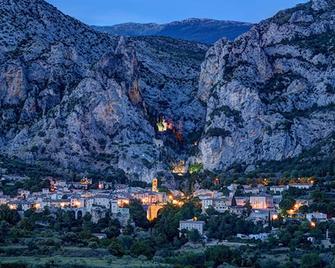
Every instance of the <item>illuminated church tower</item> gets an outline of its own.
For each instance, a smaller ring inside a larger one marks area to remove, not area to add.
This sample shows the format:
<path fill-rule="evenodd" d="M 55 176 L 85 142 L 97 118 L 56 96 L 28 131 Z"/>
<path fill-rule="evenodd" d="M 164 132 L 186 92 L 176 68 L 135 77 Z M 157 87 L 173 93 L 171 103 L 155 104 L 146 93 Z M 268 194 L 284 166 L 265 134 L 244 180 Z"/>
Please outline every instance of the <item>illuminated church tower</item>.
<path fill-rule="evenodd" d="M 156 178 L 155 177 L 152 181 L 152 192 L 158 192 L 158 179 Z"/>

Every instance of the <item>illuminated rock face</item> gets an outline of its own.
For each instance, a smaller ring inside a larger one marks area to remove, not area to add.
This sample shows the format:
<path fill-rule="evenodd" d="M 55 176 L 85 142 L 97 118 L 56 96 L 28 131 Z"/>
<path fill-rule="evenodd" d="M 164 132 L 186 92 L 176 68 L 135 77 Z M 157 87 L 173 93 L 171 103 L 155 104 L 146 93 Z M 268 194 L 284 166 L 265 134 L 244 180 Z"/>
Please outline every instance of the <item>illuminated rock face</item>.
<path fill-rule="evenodd" d="M 329 157 L 331 150 L 327 146 L 332 142 L 335 129 L 335 59 L 334 55 L 335 39 L 335 3 L 331 0 L 317 0 L 280 12 L 275 16 L 256 25 L 251 30 L 234 41 L 220 40 L 209 50 L 200 75 L 199 97 L 208 104 L 205 131 L 199 144 L 201 158 L 205 169 L 214 170 L 229 169 L 232 165 L 239 164 L 245 169 L 252 170 L 258 162 L 282 160 L 300 156 L 303 151 L 319 147 L 320 157 Z"/>

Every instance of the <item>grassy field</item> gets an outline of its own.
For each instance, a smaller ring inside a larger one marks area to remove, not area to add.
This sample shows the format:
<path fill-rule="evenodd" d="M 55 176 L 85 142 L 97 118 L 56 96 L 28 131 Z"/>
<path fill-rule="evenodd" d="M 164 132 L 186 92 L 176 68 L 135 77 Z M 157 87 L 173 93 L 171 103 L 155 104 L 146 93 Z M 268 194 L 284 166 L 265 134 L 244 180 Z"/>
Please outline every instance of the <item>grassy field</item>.
<path fill-rule="evenodd" d="M 52 247 L 49 248 L 48 253 L 42 253 L 38 251 L 29 251 L 27 246 L 22 246 L 17 244 L 15 245 L 0 246 L 0 268 L 43 268 L 47 267 L 74 268 L 108 268 L 113 267 L 117 268 L 122 267 L 128 268 L 135 267 L 150 267 L 154 268 L 159 267 L 171 267 L 167 265 L 161 265 L 152 261 L 148 260 L 143 256 L 139 256 L 137 259 L 130 256 L 118 257 L 113 256 L 105 249 L 94 249 L 86 247 L 63 247 L 59 249 Z"/>
<path fill-rule="evenodd" d="M 17 257 L 0 257 L 0 268 L 11 267 L 16 267 L 18 268 L 23 267 L 31 268 L 54 267 L 63 267 L 69 268 L 73 267 L 78 268 L 84 268 L 88 267 L 97 268 L 108 268 L 112 267 L 119 268 L 125 267 L 126 268 L 146 267 L 150 268 L 163 267 L 171 267 L 169 266 L 156 264 L 152 262 L 144 260 L 136 259 L 129 257 L 120 258 L 108 257 L 103 258 L 67 257 L 62 256 L 44 257 L 40 257 L 21 256 Z"/>

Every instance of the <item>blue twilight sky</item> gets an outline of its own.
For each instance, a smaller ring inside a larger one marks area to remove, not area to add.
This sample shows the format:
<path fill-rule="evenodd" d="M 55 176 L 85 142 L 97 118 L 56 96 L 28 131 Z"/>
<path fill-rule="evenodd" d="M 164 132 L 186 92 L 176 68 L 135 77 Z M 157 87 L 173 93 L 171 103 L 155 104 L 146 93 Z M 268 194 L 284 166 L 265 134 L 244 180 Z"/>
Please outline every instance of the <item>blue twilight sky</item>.
<path fill-rule="evenodd" d="M 282 9 L 292 7 L 299 3 L 307 2 L 307 0 L 46 0 L 66 14 L 70 15 L 90 25 L 110 25 L 128 22 L 137 22 L 141 23 L 150 22 L 163 23 L 190 18 L 206 18 L 252 22 L 258 22 L 273 15 Z"/>

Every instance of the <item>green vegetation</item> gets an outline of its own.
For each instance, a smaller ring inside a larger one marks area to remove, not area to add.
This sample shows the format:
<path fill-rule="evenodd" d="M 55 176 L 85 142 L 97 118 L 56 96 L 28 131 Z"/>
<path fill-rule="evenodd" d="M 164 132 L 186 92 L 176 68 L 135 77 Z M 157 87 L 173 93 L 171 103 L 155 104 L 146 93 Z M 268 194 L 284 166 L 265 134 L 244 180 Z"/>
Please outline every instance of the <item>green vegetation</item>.
<path fill-rule="evenodd" d="M 59 137 L 57 138 L 64 138 L 65 136 L 66 135 L 62 132 L 58 132 L 57 136 Z"/>
<path fill-rule="evenodd" d="M 301 76 L 289 71 L 284 74 L 280 73 L 276 74 L 267 81 L 266 82 L 262 87 L 260 91 L 260 93 L 266 94 L 266 95 L 277 92 L 281 93 L 285 91 L 287 88 L 294 80 L 303 78 Z M 264 98 L 265 102 L 266 98 Z"/>
<path fill-rule="evenodd" d="M 170 206 L 163 210 L 157 222 L 149 223 L 146 218 L 146 214 L 139 202 L 133 202 L 129 205 L 131 217 L 135 224 L 136 233 L 133 226 L 129 224 L 123 229 L 123 234 L 121 235 L 121 224 L 116 220 L 112 219 L 107 215 L 96 223 L 92 223 L 90 213 L 76 220 L 74 213 L 59 209 L 54 215 L 49 209 L 39 212 L 30 209 L 24 213 L 24 218 L 20 218 L 19 214 L 14 210 L 10 210 L 6 205 L 0 206 L 0 261 L 1 265 L 5 263 L 11 264 L 38 265 L 35 267 L 50 267 L 46 265 L 57 265 L 51 262 L 63 256 L 63 260 L 58 264 L 70 267 L 79 264 L 83 267 L 104 267 L 113 263 L 122 264 L 124 259 L 129 257 L 129 266 L 133 263 L 135 268 L 138 263 L 142 265 L 149 264 L 144 267 L 156 267 L 154 263 L 146 260 L 153 258 L 158 250 L 165 249 L 178 248 L 188 240 L 184 237 L 179 238 L 179 219 L 186 219 L 200 214 L 201 210 L 196 202 L 189 202 L 179 208 Z M 108 236 L 103 239 L 96 238 L 94 233 L 104 233 Z M 190 237 L 194 240 L 200 239 L 193 233 Z M 151 237 L 148 227 L 153 228 Z M 100 256 L 101 260 L 92 265 Z M 69 257 L 75 257 L 69 263 Z M 38 256 L 38 261 L 32 256 Z"/>
<path fill-rule="evenodd" d="M 14 182 L 7 180 L 2 181 L 0 185 L 0 189 L 5 195 L 9 195 L 12 196 L 17 194 L 18 189 L 29 190 L 27 191 L 34 192 L 38 192 L 42 191 L 43 188 L 49 188 L 49 181 L 44 179 L 40 179 L 39 177 L 33 177 L 31 178 L 27 178 L 23 180 L 17 180 Z"/>
<path fill-rule="evenodd" d="M 328 228 L 331 239 L 335 239 L 335 224 L 331 222 L 319 223 L 314 229 L 305 221 L 300 222 L 292 220 L 284 221 L 280 218 L 271 224 L 278 229 L 278 236 L 274 236 L 265 242 L 248 241 L 249 246 L 242 241 L 236 239 L 236 234 L 251 234 L 267 231 L 269 227 L 252 223 L 246 219 L 248 213 L 241 216 L 233 215 L 228 212 L 220 213 L 211 208 L 207 210 L 207 214 L 201 214 L 199 200 L 195 199 L 186 200 L 184 205 L 180 206 L 169 205 L 161 210 L 157 219 L 152 222 L 148 222 L 142 206 L 137 201 L 130 203 L 131 218 L 136 225 L 127 224 L 121 235 L 121 225 L 117 220 L 111 219 L 108 215 L 94 224 L 91 220 L 91 215 L 87 214 L 76 220 L 73 213 L 59 209 L 54 216 L 46 209 L 40 212 L 29 210 L 25 212 L 24 218 L 20 218 L 16 210 L 11 210 L 6 206 L 0 206 L 0 265 L 12 264 L 16 267 L 74 267 L 204 267 L 216 267 L 228 264 L 232 267 L 270 267 L 267 265 L 276 265 L 273 267 L 323 267 L 331 262 L 325 263 L 322 256 L 329 251 L 319 249 L 311 244 L 307 239 L 306 234 L 318 241 L 324 238 L 325 232 Z M 178 228 L 180 220 L 190 219 L 194 217 L 206 222 L 205 231 L 208 238 L 222 241 L 223 245 L 208 246 L 203 249 L 202 238 L 197 231 L 182 232 L 180 237 Z M 312 194 L 314 206 L 322 208 L 324 204 L 335 207 L 327 196 L 322 193 L 326 190 L 318 187 Z M 284 200 L 301 196 L 304 192 L 298 189 L 293 189 L 284 193 Z M 192 249 L 184 248 L 187 242 L 194 243 L 199 246 Z M 105 233 L 108 237 L 101 239 L 95 238 L 94 233 Z M 231 242 L 237 246 L 225 246 L 227 240 Z M 292 202 L 285 207 L 290 208 Z"/>
<path fill-rule="evenodd" d="M 145 229 L 149 227 L 149 223 L 146 216 L 146 212 L 143 207 L 141 203 L 138 201 L 132 201 L 129 206 L 131 216 L 136 226 L 143 228 L 145 228 Z"/>
<path fill-rule="evenodd" d="M 290 112 L 285 112 L 281 113 L 286 119 L 291 121 L 296 118 L 300 117 L 304 117 L 311 118 L 311 117 L 315 112 L 328 111 L 333 111 L 335 110 L 335 106 L 334 104 L 330 104 L 325 106 L 319 106 L 316 104 L 313 105 L 313 106 L 308 109 L 302 110 L 295 109 Z"/>
<path fill-rule="evenodd" d="M 101 149 L 104 150 L 107 144 L 107 140 L 103 138 L 99 138 L 98 140 L 98 144 L 99 144 Z"/>
<path fill-rule="evenodd" d="M 248 235 L 249 234 L 258 233 L 264 230 L 263 229 L 262 225 L 256 225 L 253 223 L 244 219 L 233 214 L 227 213 L 220 214 L 213 211 L 207 211 L 210 215 L 207 225 L 208 237 L 215 239 L 224 240 L 229 239 L 239 233 Z"/>
<path fill-rule="evenodd" d="M 259 163 L 258 167 L 255 172 L 250 173 L 245 177 L 256 177 L 263 173 L 265 177 L 266 176 L 276 176 L 273 174 L 280 174 L 286 177 L 301 177 L 314 176 L 318 177 L 335 176 L 335 158 L 333 155 L 329 156 L 325 155 L 324 146 L 329 147 L 332 151 L 335 147 L 335 139 L 333 135 L 329 137 L 329 138 L 318 144 L 314 148 L 304 151 L 297 157 L 281 161 L 271 161 Z"/>
<path fill-rule="evenodd" d="M 320 16 L 322 13 L 322 11 L 313 9 L 312 6 L 312 2 L 306 2 L 308 3 L 299 4 L 292 8 L 281 11 L 276 14 L 271 20 L 273 22 L 280 25 L 284 24 L 289 22 L 291 18 L 294 13 L 301 10 L 302 11 L 307 14 L 311 15 L 314 17 Z M 305 25 L 309 26 L 309 23 L 303 22 L 296 22 L 296 24 Z"/>
<path fill-rule="evenodd" d="M 0 168 L 4 168 L 7 171 L 2 173 L 7 174 L 14 174 L 18 176 L 26 176 L 33 179 L 37 181 L 38 179 L 43 180 L 43 178 L 50 176 L 59 176 L 59 174 L 53 170 L 52 172 L 48 169 L 39 165 L 31 165 L 24 163 L 18 159 L 16 158 L 10 158 L 0 155 Z M 2 174 L 0 173 L 0 175 L 4 175 Z"/>
<path fill-rule="evenodd" d="M 306 38 L 306 37 L 293 40 L 291 40 L 291 42 L 304 49 L 308 49 L 312 50 L 315 54 L 320 54 L 318 53 L 325 54 L 334 53 L 335 51 L 335 37 L 333 33 L 334 32 L 329 31 L 324 33 L 310 36 Z"/>
<path fill-rule="evenodd" d="M 190 165 L 189 169 L 189 173 L 192 174 L 200 173 L 203 169 L 203 164 L 201 163 L 194 163 Z"/>
<path fill-rule="evenodd" d="M 235 122 L 240 123 L 244 122 L 243 121 L 243 119 L 241 115 L 241 112 L 230 108 L 229 106 L 224 105 L 220 107 L 215 109 L 210 115 L 211 120 L 212 120 L 216 117 L 214 116 L 219 116 L 222 114 L 223 114 L 227 117 L 233 118 Z"/>
<path fill-rule="evenodd" d="M 112 267 L 119 268 L 136 268 L 145 267 L 149 268 L 164 267 L 171 267 L 168 265 L 160 264 L 156 264 L 150 261 L 145 260 L 141 259 L 133 258 L 129 256 L 122 258 L 116 258 L 112 256 L 98 257 L 85 257 L 87 256 L 78 257 L 56 255 L 54 256 L 50 257 L 44 256 L 46 257 L 21 256 L 17 257 L 0 257 L 0 267 L 27 268 L 29 267 L 38 268 L 56 267 L 63 268 L 108 268 Z M 66 247 L 64 250 L 68 250 Z M 77 249 L 80 251 L 80 248 Z"/>
<path fill-rule="evenodd" d="M 326 92 L 329 94 L 335 94 L 335 85 L 332 85 L 328 83 L 326 85 Z"/>
<path fill-rule="evenodd" d="M 301 266 L 305 268 L 314 268 L 323 267 L 323 264 L 321 259 L 319 255 L 315 253 L 311 253 L 309 254 L 305 254 L 302 258 Z"/>
<path fill-rule="evenodd" d="M 218 128 L 212 128 L 208 130 L 207 129 L 206 136 L 207 137 L 222 137 L 224 138 L 231 135 L 230 131 L 224 130 L 226 129 Z"/>

